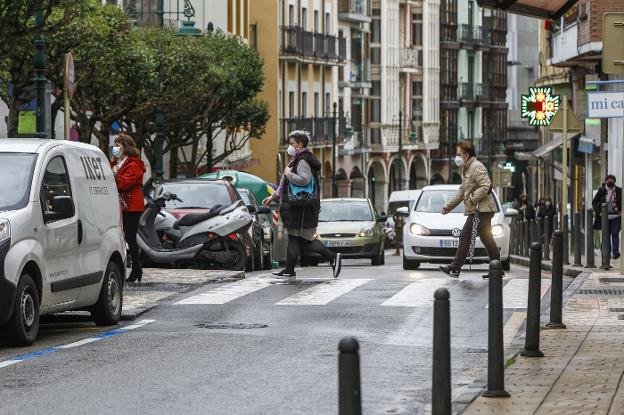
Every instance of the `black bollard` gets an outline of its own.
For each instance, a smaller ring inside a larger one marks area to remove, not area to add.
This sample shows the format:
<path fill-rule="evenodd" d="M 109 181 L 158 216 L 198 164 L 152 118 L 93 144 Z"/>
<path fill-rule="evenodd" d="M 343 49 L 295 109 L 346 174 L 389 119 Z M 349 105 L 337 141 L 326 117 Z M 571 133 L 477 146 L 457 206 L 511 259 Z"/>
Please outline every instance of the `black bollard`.
<path fill-rule="evenodd" d="M 588 208 L 587 213 L 587 218 L 586 216 L 587 224 L 586 228 L 588 231 L 586 237 L 586 264 L 585 268 L 595 268 L 594 243 L 593 226 L 593 210 Z"/>
<path fill-rule="evenodd" d="M 528 220 L 523 221 L 523 256 L 528 256 L 529 254 L 530 238 L 529 228 L 530 224 Z"/>
<path fill-rule="evenodd" d="M 575 224 L 574 229 L 574 262 L 573 266 L 581 267 L 583 266 L 582 261 L 582 244 L 583 246 L 581 229 L 582 225 L 582 213 L 577 212 L 573 214 L 575 216 L 574 220 Z"/>
<path fill-rule="evenodd" d="M 449 291 L 445 288 L 438 288 L 434 295 L 433 339 L 433 360 L 432 383 L 432 415 L 447 415 L 451 414 L 452 401 L 451 398 L 451 356 L 450 333 L 450 314 Z"/>
<path fill-rule="evenodd" d="M 489 283 L 488 336 L 488 381 L 487 390 L 481 394 L 485 397 L 508 397 L 511 395 L 505 390 L 504 381 L 504 354 L 503 321 L 503 302 L 502 293 L 503 289 L 502 280 L 503 271 L 501 262 L 497 260 L 492 260 L 489 266 Z"/>
<path fill-rule="evenodd" d="M 563 238 L 563 263 L 565 264 L 569 264 L 569 224 L 568 216 L 564 214 L 563 224 L 562 222 Z"/>
<path fill-rule="evenodd" d="M 359 345 L 356 339 L 352 337 L 345 337 L 340 342 L 338 347 L 340 352 L 339 357 L 339 415 L 361 415 L 361 398 L 360 375 L 359 350 Z"/>
<path fill-rule="evenodd" d="M 537 218 L 536 221 L 536 231 L 535 242 L 540 242 L 538 243 L 542 244 L 543 228 L 543 221 L 541 218 Z"/>
<path fill-rule="evenodd" d="M 551 217 L 547 215 L 544 218 L 544 248 L 543 246 L 544 257 L 545 261 L 550 259 L 550 247 L 551 231 L 552 227 L 551 222 Z"/>
<path fill-rule="evenodd" d="M 563 260 L 562 231 L 558 230 L 554 232 L 553 239 L 552 281 L 551 288 L 550 315 L 550 321 L 547 327 L 552 328 L 566 328 L 565 324 L 562 323 L 562 307 L 563 279 Z"/>
<path fill-rule="evenodd" d="M 540 322 L 541 282 L 541 244 L 536 242 L 531 245 L 530 261 L 527 315 L 526 331 L 525 342 L 525 348 L 520 354 L 527 357 L 542 357 L 545 355 L 539 350 Z"/>
<path fill-rule="evenodd" d="M 511 228 L 511 243 L 512 241 L 511 249 L 511 253 L 515 255 L 517 254 L 517 235 L 518 231 L 517 230 L 517 222 L 513 221 L 510 226 Z"/>
<path fill-rule="evenodd" d="M 606 270 L 610 270 L 610 259 L 611 255 L 610 238 L 607 203 L 603 203 L 601 206 L 601 240 L 602 264 L 601 269 Z"/>

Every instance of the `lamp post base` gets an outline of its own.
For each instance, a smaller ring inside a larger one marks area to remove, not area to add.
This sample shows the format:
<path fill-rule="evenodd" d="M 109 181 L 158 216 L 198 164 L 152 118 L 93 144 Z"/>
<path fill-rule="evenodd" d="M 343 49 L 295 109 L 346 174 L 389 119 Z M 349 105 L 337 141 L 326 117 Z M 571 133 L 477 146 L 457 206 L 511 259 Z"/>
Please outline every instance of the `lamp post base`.
<path fill-rule="evenodd" d="M 489 391 L 489 390 L 482 393 L 481 396 L 489 398 L 507 398 L 512 396 L 506 391 Z"/>

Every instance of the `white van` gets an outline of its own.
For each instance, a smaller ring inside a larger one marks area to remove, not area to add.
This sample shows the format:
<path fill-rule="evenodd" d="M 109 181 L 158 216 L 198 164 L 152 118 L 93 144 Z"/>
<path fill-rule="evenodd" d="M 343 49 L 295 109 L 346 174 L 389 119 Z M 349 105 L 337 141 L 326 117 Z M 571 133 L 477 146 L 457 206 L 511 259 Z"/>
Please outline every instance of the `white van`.
<path fill-rule="evenodd" d="M 119 197 L 114 178 L 107 158 L 98 148 L 90 145 L 66 141 L 31 139 L 1 139 L 0 144 L 0 332 L 16 345 L 29 345 L 37 338 L 40 315 L 71 310 L 89 310 L 97 325 L 113 325 L 120 320 L 123 301 L 123 286 L 125 274 L 125 244 L 122 231 Z"/>
<path fill-rule="evenodd" d="M 397 209 L 403 207 L 408 207 L 410 210 L 412 205 L 418 198 L 422 190 L 397 190 L 399 191 L 394 191 L 390 194 L 388 207 L 387 212 L 387 218 L 388 216 L 387 225 L 394 230 L 395 225 L 394 221 L 393 216 Z"/>

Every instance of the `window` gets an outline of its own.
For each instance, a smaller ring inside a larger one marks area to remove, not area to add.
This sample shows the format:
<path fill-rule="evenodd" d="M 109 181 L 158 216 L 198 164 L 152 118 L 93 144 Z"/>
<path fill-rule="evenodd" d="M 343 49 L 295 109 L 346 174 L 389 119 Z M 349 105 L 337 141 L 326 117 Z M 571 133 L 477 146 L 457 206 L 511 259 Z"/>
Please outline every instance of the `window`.
<path fill-rule="evenodd" d="M 373 96 L 381 96 L 381 81 L 372 81 L 371 86 L 370 95 Z"/>
<path fill-rule="evenodd" d="M 315 10 L 314 13 L 314 31 L 315 33 L 319 33 L 319 14 L 318 10 Z"/>
<path fill-rule="evenodd" d="M 371 38 L 372 36 L 371 42 L 374 43 L 380 43 L 381 41 L 381 20 L 377 18 L 373 18 L 371 25 Z"/>
<path fill-rule="evenodd" d="M 2 198 L 0 198 L 0 211 L 7 211 L 20 209 L 26 206 L 28 202 L 30 194 L 32 177 L 34 173 L 34 168 L 37 157 L 37 154 L 21 153 L 6 153 L 0 153 L 0 181 L 2 184 Z"/>
<path fill-rule="evenodd" d="M 473 0 L 469 0 L 468 3 L 468 25 L 472 26 L 474 21 L 473 17 L 474 11 L 474 4 Z"/>
<path fill-rule="evenodd" d="M 288 21 L 289 26 L 293 26 L 294 24 L 294 5 L 289 5 L 289 23 Z"/>
<path fill-rule="evenodd" d="M 319 116 L 319 111 L 320 99 L 319 94 L 320 93 L 316 92 L 314 94 L 314 117 L 318 118 Z"/>
<path fill-rule="evenodd" d="M 306 116 L 307 118 L 307 92 L 302 92 L 301 99 L 302 100 L 301 105 L 301 116 L 305 118 Z"/>
<path fill-rule="evenodd" d="M 412 42 L 411 42 L 413 46 L 422 46 L 422 14 L 413 13 L 412 16 Z"/>
<path fill-rule="evenodd" d="M 305 8 L 302 8 L 301 17 L 301 27 L 305 30 L 307 30 L 307 8 L 303 7 Z"/>
<path fill-rule="evenodd" d="M 295 109 L 295 95 L 293 91 L 289 92 L 289 117 L 292 118 L 294 117 Z"/>
<path fill-rule="evenodd" d="M 371 47 L 371 63 L 374 64 L 381 64 L 381 48 L 379 47 Z"/>
<path fill-rule="evenodd" d="M 331 102 L 331 96 L 329 92 L 326 92 L 325 95 L 325 106 L 327 110 L 328 114 L 329 113 L 334 110 Z"/>
<path fill-rule="evenodd" d="M 381 122 L 381 100 L 379 99 L 371 99 L 371 108 L 370 121 L 373 123 L 377 123 Z"/>
<path fill-rule="evenodd" d="M 325 15 L 325 34 L 329 34 L 331 32 L 330 15 L 331 14 L 327 13 Z"/>
<path fill-rule="evenodd" d="M 44 175 L 40 191 L 40 195 L 41 205 L 43 213 L 53 210 L 53 199 L 57 196 L 72 196 L 70 184 L 67 169 L 64 160 L 61 156 L 57 156 L 50 161 L 47 166 Z"/>
<path fill-rule="evenodd" d="M 412 96 L 422 96 L 423 94 L 422 81 L 412 81 Z"/>

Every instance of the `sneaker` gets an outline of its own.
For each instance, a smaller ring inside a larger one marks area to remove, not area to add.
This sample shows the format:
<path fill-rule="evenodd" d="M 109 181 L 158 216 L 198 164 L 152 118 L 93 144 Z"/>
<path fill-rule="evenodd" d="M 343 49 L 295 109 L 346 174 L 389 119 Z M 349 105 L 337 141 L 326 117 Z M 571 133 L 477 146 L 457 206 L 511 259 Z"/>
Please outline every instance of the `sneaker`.
<path fill-rule="evenodd" d="M 333 274 L 334 279 L 335 278 L 339 278 L 338 277 L 341 271 L 341 253 L 337 253 L 335 258 L 332 264 Z"/>
<path fill-rule="evenodd" d="M 297 274 L 293 271 L 289 271 L 285 269 L 284 269 L 280 271 L 276 271 L 272 272 L 272 274 L 280 279 L 295 279 Z"/>
<path fill-rule="evenodd" d="M 452 267 L 452 265 L 446 265 L 438 267 L 440 268 L 438 269 L 445 274 L 453 278 L 458 278 L 460 274 L 460 270 L 457 270 Z"/>

